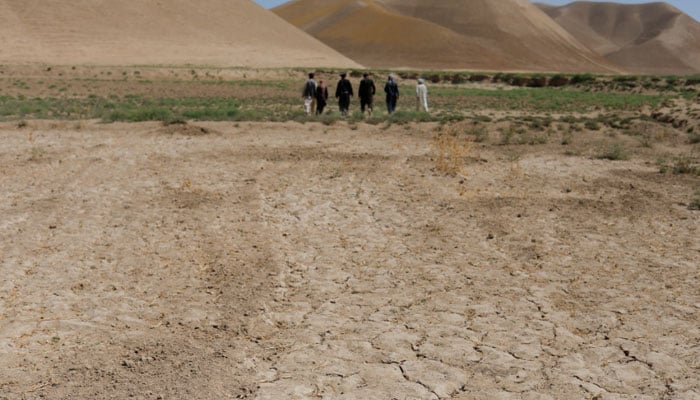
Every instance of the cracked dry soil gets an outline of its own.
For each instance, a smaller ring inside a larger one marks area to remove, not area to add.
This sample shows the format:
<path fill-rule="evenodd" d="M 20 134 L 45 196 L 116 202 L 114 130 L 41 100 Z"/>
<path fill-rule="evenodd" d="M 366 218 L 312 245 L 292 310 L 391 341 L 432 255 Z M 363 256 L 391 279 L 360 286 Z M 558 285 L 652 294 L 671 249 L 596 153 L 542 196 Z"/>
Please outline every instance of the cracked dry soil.
<path fill-rule="evenodd" d="M 684 207 L 698 177 L 661 175 L 648 156 L 617 162 L 562 155 L 561 145 L 530 146 L 515 161 L 504 146 L 482 146 L 477 160 L 468 158 L 462 176 L 446 176 L 435 170 L 432 124 L 388 128 L 376 126 L 206 123 L 205 128 L 172 133 L 158 124 L 31 123 L 20 130 L 6 123 L 0 129 L 0 211 L 0 399 L 358 399 L 700 399 L 700 355 L 699 214 Z"/>

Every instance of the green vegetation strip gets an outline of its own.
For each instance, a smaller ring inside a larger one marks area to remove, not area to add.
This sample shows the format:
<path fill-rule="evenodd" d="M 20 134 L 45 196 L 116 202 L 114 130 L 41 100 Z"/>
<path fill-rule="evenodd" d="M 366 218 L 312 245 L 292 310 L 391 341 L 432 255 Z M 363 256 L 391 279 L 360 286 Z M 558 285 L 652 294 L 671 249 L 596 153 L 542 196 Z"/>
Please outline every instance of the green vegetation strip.
<path fill-rule="evenodd" d="M 26 98 L 22 96 L 0 96 L 0 118 L 7 120 L 30 118 L 37 119 L 100 119 L 106 122 L 125 121 L 133 122 L 148 121 L 172 121 L 181 119 L 204 120 L 228 120 L 245 119 L 246 115 L 241 111 L 236 99 L 196 98 L 166 99 L 152 100 L 137 96 L 126 96 L 121 99 L 108 99 L 91 96 L 87 98 Z"/>
<path fill-rule="evenodd" d="M 151 121 L 203 120 L 222 121 L 301 121 L 309 119 L 301 110 L 300 100 L 291 91 L 273 99 L 267 96 L 240 98 L 216 97 L 162 98 L 153 99 L 135 95 L 102 97 L 92 95 L 85 97 L 61 97 L 29 98 L 22 95 L 12 96 L 0 96 L 0 120 L 37 119 L 100 119 L 105 122 L 126 121 L 130 122 Z M 399 104 L 402 111 L 391 117 L 383 116 L 383 120 L 407 121 L 441 121 L 466 118 L 465 113 L 477 110 L 516 110 L 549 113 L 564 112 L 613 111 L 637 110 L 644 105 L 655 107 L 670 97 L 659 95 L 620 93 L 592 92 L 554 88 L 523 88 L 490 90 L 436 85 L 431 88 L 431 102 L 435 111 L 431 115 L 409 111 L 415 107 L 411 86 L 403 86 L 404 96 Z M 376 110 L 383 110 L 383 96 L 376 96 Z M 324 121 L 339 118 L 336 113 L 315 118 Z M 329 109 L 334 110 L 334 103 L 331 99 Z M 352 108 L 358 108 L 356 99 Z"/>
<path fill-rule="evenodd" d="M 567 90 L 556 88 L 533 88 L 499 89 L 495 90 L 452 87 L 436 87 L 430 92 L 433 96 L 438 98 L 441 103 L 448 102 L 453 99 L 455 103 L 460 103 L 460 99 L 468 100 L 466 105 L 478 109 L 487 109 L 504 110 L 517 109 L 525 111 L 556 112 L 584 112 L 594 109 L 619 110 L 633 110 L 645 105 L 656 107 L 670 96 L 642 94 L 606 92 L 595 92 L 572 90 Z"/>

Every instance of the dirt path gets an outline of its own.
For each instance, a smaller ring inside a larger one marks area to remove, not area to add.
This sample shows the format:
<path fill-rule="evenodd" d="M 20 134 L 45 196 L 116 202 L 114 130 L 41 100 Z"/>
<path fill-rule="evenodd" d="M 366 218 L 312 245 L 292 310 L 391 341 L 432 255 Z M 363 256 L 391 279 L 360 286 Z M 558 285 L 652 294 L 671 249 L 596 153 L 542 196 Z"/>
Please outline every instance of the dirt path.
<path fill-rule="evenodd" d="M 203 124 L 167 127 L 156 124 L 111 125 L 35 122 L 20 130 L 6 123 L 0 130 L 0 183 L 5 194 L 0 202 L 0 399 L 69 398 L 205 399 L 220 398 L 282 399 L 579 399 L 700 399 L 700 355 L 699 214 L 684 206 L 698 182 L 696 177 L 661 175 L 651 159 L 614 162 L 562 155 L 561 145 L 531 146 L 514 158 L 508 146 L 485 146 L 470 153 L 462 176 L 446 176 L 435 171 L 432 124 L 402 127 L 295 124 Z"/>

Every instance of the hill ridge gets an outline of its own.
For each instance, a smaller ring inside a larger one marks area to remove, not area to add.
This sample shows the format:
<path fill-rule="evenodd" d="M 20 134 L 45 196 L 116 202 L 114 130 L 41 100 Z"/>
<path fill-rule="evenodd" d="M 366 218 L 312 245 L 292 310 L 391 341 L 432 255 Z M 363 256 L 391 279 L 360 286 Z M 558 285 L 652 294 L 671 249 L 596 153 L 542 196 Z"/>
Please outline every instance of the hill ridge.
<path fill-rule="evenodd" d="M 92 64 L 97 65 L 186 65 L 272 67 L 318 66 L 342 67 L 359 65 L 249 0 L 202 0 L 195 2 L 184 0 L 66 0 L 61 2 L 40 0 L 0 0 L 0 63 Z"/>
<path fill-rule="evenodd" d="M 634 73 L 661 74 L 691 74 L 700 73 L 700 24 L 677 8 L 665 2 L 659 2 L 636 4 L 625 4 L 606 2 L 577 1 L 564 6 L 537 5 L 546 13 L 578 40 L 610 61 Z"/>
<path fill-rule="evenodd" d="M 586 72 L 617 72 L 616 67 L 578 42 L 565 30 L 555 23 L 543 12 L 526 0 L 503 0 L 496 2 L 485 0 L 444 0 L 438 3 L 430 0 L 295 0 L 276 7 L 273 11 L 288 21 L 311 34 L 335 49 L 368 66 L 383 67 L 409 66 L 416 68 L 477 69 L 504 70 Z"/>

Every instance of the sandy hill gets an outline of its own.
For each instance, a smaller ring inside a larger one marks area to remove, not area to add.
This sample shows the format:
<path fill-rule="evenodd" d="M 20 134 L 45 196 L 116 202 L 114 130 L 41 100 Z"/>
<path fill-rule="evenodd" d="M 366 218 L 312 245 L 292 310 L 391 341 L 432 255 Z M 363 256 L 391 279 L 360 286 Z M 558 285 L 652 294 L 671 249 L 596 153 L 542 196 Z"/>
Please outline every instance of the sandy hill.
<path fill-rule="evenodd" d="M 663 3 L 651 3 L 630 5 L 613 3 L 577 2 L 565 6 L 557 7 L 540 4 L 541 8 L 574 37 L 609 60 L 632 72 L 655 74 L 691 74 L 700 72 L 700 23 L 669 4 Z"/>
<path fill-rule="evenodd" d="M 300 66 L 357 66 L 352 61 L 249 0 L 120 0 L 116 1 L 96 0 L 0 0 L 0 63 L 28 63 L 122 65 L 146 64 L 275 67 Z"/>
<path fill-rule="evenodd" d="M 273 9 L 277 14 L 349 57 L 367 66 L 507 70 L 612 72 L 615 67 L 580 43 L 538 8 L 526 0 L 295 0 Z"/>

